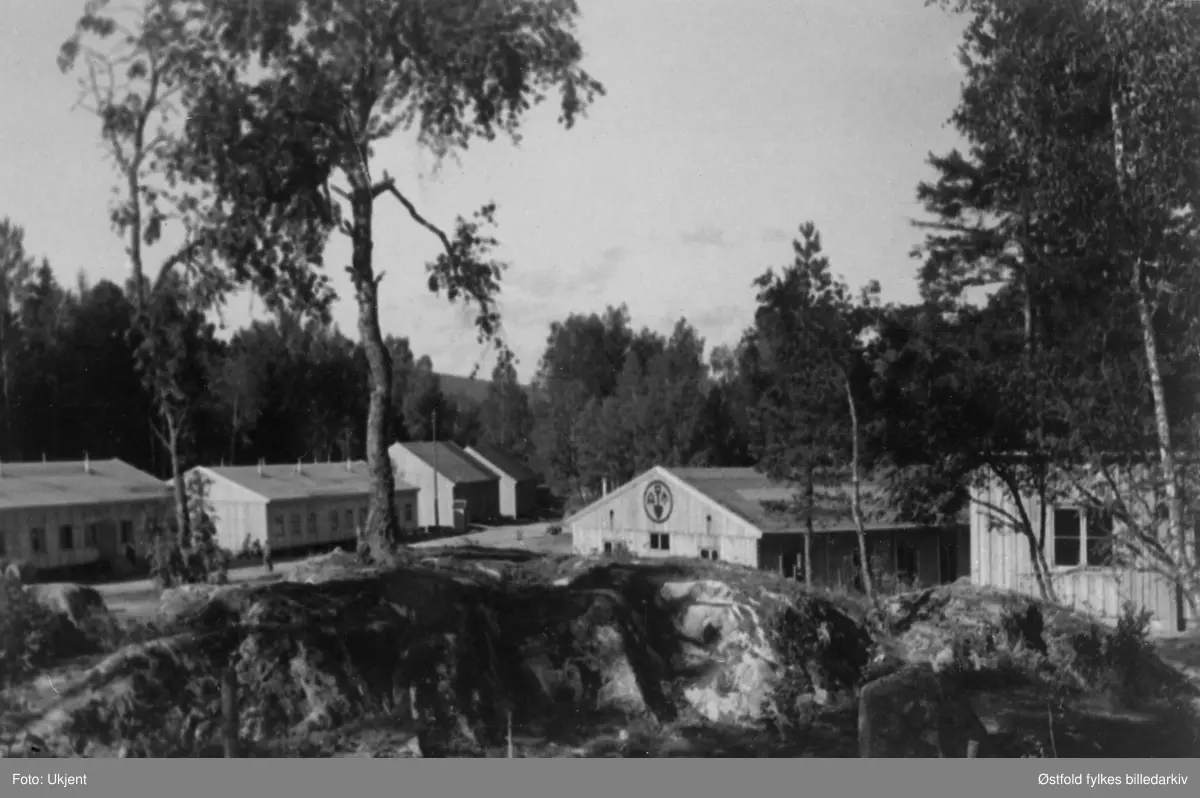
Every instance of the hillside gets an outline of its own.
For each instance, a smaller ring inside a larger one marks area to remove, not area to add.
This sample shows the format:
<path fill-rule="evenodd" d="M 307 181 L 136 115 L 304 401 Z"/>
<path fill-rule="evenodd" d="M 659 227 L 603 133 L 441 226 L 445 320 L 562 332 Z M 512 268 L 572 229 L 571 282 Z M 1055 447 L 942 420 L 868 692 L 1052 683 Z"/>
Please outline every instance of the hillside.
<path fill-rule="evenodd" d="M 482 403 L 486 400 L 489 387 L 492 382 L 488 379 L 480 379 L 439 373 L 438 376 L 443 393 L 456 399 L 465 399 L 477 403 Z M 521 388 L 528 394 L 532 395 L 532 387 L 527 385 L 522 385 Z"/>

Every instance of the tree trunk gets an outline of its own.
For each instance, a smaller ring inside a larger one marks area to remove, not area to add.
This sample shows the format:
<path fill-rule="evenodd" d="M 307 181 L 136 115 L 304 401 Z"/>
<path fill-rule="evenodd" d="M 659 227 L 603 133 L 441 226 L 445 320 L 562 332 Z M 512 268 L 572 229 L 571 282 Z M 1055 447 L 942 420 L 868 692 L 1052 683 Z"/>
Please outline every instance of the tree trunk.
<path fill-rule="evenodd" d="M 368 186 L 356 189 L 353 196 L 352 274 L 355 286 L 359 311 L 358 330 L 368 365 L 369 409 L 366 430 L 366 457 L 371 481 L 368 517 L 364 536 L 371 560 L 382 563 L 391 561 L 395 555 L 398 527 L 394 498 L 395 482 L 388 449 L 391 442 L 392 384 L 393 373 L 391 359 L 382 335 L 378 312 L 378 285 L 372 266 L 372 227 L 373 199 Z"/>
<path fill-rule="evenodd" d="M 1189 544 L 1184 517 L 1178 472 L 1155 332 L 1153 324 L 1153 309 L 1144 274 L 1145 262 L 1135 252 L 1132 256 L 1131 284 L 1136 301 L 1154 406 L 1155 425 L 1159 446 L 1159 455 L 1168 506 L 1169 540 L 1173 540 L 1177 547 L 1175 567 L 1177 584 L 1184 575 L 1192 573 L 1193 546 Z M 1113 151 L 1120 206 L 1125 209 L 1127 170 L 1121 101 L 1119 93 L 1109 102 L 1113 128 Z"/>
<path fill-rule="evenodd" d="M 806 525 L 804 535 L 804 574 L 806 587 L 812 588 L 812 556 L 813 514 L 815 510 L 815 468 L 810 464 L 807 469 L 807 480 L 806 489 L 807 511 Z"/>
<path fill-rule="evenodd" d="M 172 473 L 172 477 L 175 502 L 177 543 L 181 549 L 188 547 L 191 543 L 190 521 L 187 504 L 186 487 L 180 465 L 179 445 L 180 423 L 168 412 L 163 412 L 164 418 L 168 427 L 168 436 L 167 441 Z"/>
<path fill-rule="evenodd" d="M 1041 596 L 1045 601 L 1057 603 L 1056 593 L 1049 575 L 1049 567 L 1044 556 L 1044 533 L 1040 541 L 1026 510 L 1019 484 L 1011 475 L 1007 475 L 993 467 L 993 471 L 1007 489 L 1020 517 L 1019 531 L 1026 539 L 1029 547 L 1031 563 Z M 1040 510 L 1044 515 L 1044 503 Z M 1043 534 L 1045 528 L 1043 523 Z"/>
<path fill-rule="evenodd" d="M 859 425 L 853 393 L 848 373 L 844 379 L 851 421 L 852 455 L 851 465 L 852 473 L 852 512 L 855 524 L 860 561 L 860 569 L 864 592 L 869 600 L 874 601 L 874 594 L 867 548 L 865 524 L 861 508 L 859 462 Z"/>

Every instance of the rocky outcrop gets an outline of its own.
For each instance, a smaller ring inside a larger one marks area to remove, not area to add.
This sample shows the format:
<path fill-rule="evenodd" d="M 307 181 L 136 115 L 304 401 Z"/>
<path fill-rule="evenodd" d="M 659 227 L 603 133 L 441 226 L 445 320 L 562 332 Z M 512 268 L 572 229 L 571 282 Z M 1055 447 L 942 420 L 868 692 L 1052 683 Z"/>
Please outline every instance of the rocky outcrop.
<path fill-rule="evenodd" d="M 684 711 L 721 725 L 754 723 L 785 670 L 775 646 L 775 620 L 795 608 L 786 599 L 715 578 L 696 578 L 655 564 L 596 565 L 565 582 L 510 580 L 511 564 L 488 565 L 506 576 L 499 580 L 479 570 L 479 559 L 371 573 L 336 556 L 319 559 L 300 580 L 261 585 L 197 586 L 164 592 L 162 617 L 170 620 L 171 636 L 122 649 L 95 666 L 28 730 L 59 755 L 183 756 L 220 754 L 224 734 L 220 720 L 221 677 L 228 667 L 236 674 L 240 744 L 249 752 L 279 752 L 288 740 L 305 740 L 369 717 L 387 716 L 413 730 L 425 757 L 476 753 L 501 741 L 509 724 L 558 716 L 576 725 L 593 712 L 669 722 Z M 814 671 L 836 673 L 832 660 L 859 649 L 863 630 L 822 599 L 809 597 L 794 626 L 821 664 Z"/>
<path fill-rule="evenodd" d="M 77 627 L 92 617 L 103 617 L 108 615 L 108 609 L 101 594 L 93 587 L 71 583 L 46 583 L 27 585 L 24 589 L 45 607 L 64 617 Z"/>
<path fill-rule="evenodd" d="M 914 666 L 866 684 L 860 693 L 858 718 L 860 756 L 871 758 L 964 758 L 970 756 L 986 757 L 994 754 L 988 731 L 973 709 L 967 693 L 958 686 L 953 675 L 937 672 L 932 666 Z"/>

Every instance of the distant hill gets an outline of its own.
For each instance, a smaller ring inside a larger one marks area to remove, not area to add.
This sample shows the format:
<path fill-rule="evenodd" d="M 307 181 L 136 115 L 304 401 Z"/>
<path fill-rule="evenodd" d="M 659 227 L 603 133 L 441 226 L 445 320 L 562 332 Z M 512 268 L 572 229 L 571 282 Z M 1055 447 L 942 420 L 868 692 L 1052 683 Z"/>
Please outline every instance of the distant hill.
<path fill-rule="evenodd" d="M 464 399 L 479 403 L 483 403 L 486 399 L 491 381 L 487 379 L 475 379 L 468 377 L 438 373 L 443 394 L 456 399 Z M 521 387 L 527 394 L 531 394 L 532 390 L 530 386 L 522 385 Z"/>

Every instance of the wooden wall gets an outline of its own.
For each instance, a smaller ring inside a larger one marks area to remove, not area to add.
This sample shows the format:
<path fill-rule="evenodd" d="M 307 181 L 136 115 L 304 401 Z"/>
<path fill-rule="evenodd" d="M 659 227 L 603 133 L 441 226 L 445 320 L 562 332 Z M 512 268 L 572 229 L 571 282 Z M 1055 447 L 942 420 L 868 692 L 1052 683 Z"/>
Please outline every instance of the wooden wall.
<path fill-rule="evenodd" d="M 901 578 L 908 585 L 932 585 L 950 582 L 969 573 L 969 530 L 965 527 L 881 530 L 869 532 L 867 538 L 868 553 L 876 579 Z M 848 588 L 854 585 L 858 577 L 856 561 L 857 537 L 853 531 L 814 533 L 812 542 L 813 576 L 815 584 L 831 587 Z M 804 537 L 803 533 L 790 532 L 764 535 L 761 546 L 761 567 L 788 577 L 804 578 L 803 561 Z M 901 566 L 915 566 L 915 574 L 901 573 Z M 907 559 L 904 555 L 905 548 L 911 554 Z"/>
<path fill-rule="evenodd" d="M 120 538 L 121 521 L 132 523 L 133 547 L 140 557 L 146 542 L 143 527 L 147 516 L 167 517 L 171 511 L 171 499 L 166 496 L 157 501 L 118 502 L 89 505 L 78 505 L 0 510 L 0 535 L 5 540 L 0 558 L 27 562 L 40 569 L 73 567 L 124 556 L 124 546 Z M 72 547 L 61 547 L 61 528 L 70 526 Z M 33 551 L 32 536 L 34 529 L 41 530 L 42 547 L 40 552 Z M 88 540 L 90 526 L 95 526 L 95 541 Z"/>
<path fill-rule="evenodd" d="M 1053 527 L 1053 512 L 1048 512 L 1045 549 L 1057 598 L 1065 605 L 1109 621 L 1118 617 L 1126 600 L 1150 611 L 1155 628 L 1172 631 L 1179 624 L 1175 588 L 1159 575 L 1129 567 L 1054 567 L 1050 556 L 1054 546 Z M 1016 513 L 1017 505 L 1009 493 L 995 479 L 973 488 L 970 521 L 971 549 L 971 578 L 973 583 L 1007 589 L 1036 597 L 1040 596 L 1027 539 L 1018 531 L 1013 529 L 989 505 L 1000 508 L 1005 513 Z M 1038 519 L 1040 515 L 1037 499 L 1025 496 L 1021 502 L 1030 518 Z"/>
<path fill-rule="evenodd" d="M 600 553 L 605 542 L 624 543 L 633 553 L 643 557 L 699 557 L 701 548 L 718 549 L 720 560 L 758 567 L 758 532 L 753 526 L 670 475 L 652 471 L 635 479 L 581 511 L 569 524 L 575 550 L 579 553 Z M 673 512 L 662 525 L 652 521 L 643 508 L 643 494 L 647 485 L 655 479 L 660 479 L 670 487 L 673 498 Z M 666 551 L 650 549 L 651 533 L 664 533 L 670 536 L 670 549 Z"/>

